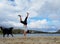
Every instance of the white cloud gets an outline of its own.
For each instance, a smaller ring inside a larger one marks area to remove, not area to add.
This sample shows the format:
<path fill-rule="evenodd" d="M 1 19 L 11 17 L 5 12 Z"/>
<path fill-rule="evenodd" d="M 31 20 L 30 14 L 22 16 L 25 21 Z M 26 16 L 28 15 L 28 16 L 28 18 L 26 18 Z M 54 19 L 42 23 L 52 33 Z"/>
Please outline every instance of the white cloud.
<path fill-rule="evenodd" d="M 60 20 L 60 15 L 55 14 L 51 14 L 47 16 L 49 17 L 48 18 L 52 20 Z"/>
<path fill-rule="evenodd" d="M 20 28 L 24 26 L 20 23 L 19 23 L 12 21 L 6 21 L 8 22 L 4 22 L 0 23 L 1 26 L 2 24 L 3 27 L 7 27 L 8 28 L 9 27 Z M 5 25 L 3 25 L 3 24 L 4 24 Z"/>
<path fill-rule="evenodd" d="M 8 25 L 12 25 L 13 26 L 19 27 L 21 25 L 19 24 L 19 17 L 16 15 L 21 14 L 24 21 L 24 19 L 26 15 L 27 10 L 30 13 L 28 21 L 30 20 L 30 22 L 28 22 L 28 27 L 32 27 L 32 28 L 45 28 L 46 27 L 46 28 L 49 28 L 49 26 L 54 24 L 54 26 L 58 27 L 59 29 L 60 25 L 58 25 L 60 23 L 60 5 L 59 4 L 60 4 L 60 0 L 16 0 L 12 2 L 7 0 L 0 0 L 0 22 L 5 22 L 5 23 L 1 23 L 6 25 L 8 23 Z M 36 20 L 37 18 L 39 18 L 39 20 Z M 40 17 L 42 20 L 40 20 Z M 32 17 L 33 19 L 31 19 Z M 48 21 L 46 19 L 48 19 Z M 49 23 L 49 22 L 51 22 Z M 36 18 L 35 17 L 36 17 Z M 17 23 L 16 23 L 17 22 Z M 5 24 L 6 23 L 6 24 Z M 56 23 L 57 23 L 57 24 Z M 51 31 L 51 30 L 50 31 Z"/>
<path fill-rule="evenodd" d="M 48 28 L 46 26 L 48 23 L 46 19 L 42 19 L 44 20 L 38 20 L 34 22 L 30 22 L 30 25 L 29 23 L 28 27 L 35 28 Z"/>
<path fill-rule="evenodd" d="M 47 0 L 43 6 L 41 7 L 40 12 L 43 18 L 45 15 L 46 17 L 50 15 L 52 16 L 54 14 L 58 16 L 59 16 L 60 12 L 59 13 L 60 9 L 60 5 L 58 4 L 60 4 L 60 0 Z"/>
<path fill-rule="evenodd" d="M 60 21 L 58 20 L 53 20 L 52 23 L 57 29 L 60 29 Z"/>
<path fill-rule="evenodd" d="M 38 12 L 41 7 L 45 2 L 47 0 L 33 0 L 31 3 L 29 8 L 28 11 L 30 13 L 30 17 L 37 17 L 38 16 Z"/>
<path fill-rule="evenodd" d="M 35 11 L 39 10 L 46 0 L 33 0 L 31 4 L 31 8 L 30 6 L 29 10 L 35 10 Z"/>

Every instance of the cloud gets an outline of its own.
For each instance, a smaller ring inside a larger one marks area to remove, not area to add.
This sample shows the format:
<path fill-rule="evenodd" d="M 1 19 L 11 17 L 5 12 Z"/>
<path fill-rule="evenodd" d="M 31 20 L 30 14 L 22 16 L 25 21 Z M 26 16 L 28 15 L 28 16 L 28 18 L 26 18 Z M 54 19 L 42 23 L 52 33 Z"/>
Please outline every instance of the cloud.
<path fill-rule="evenodd" d="M 39 15 L 38 12 L 41 7 L 45 2 L 47 0 L 33 0 L 31 3 L 29 8 L 28 11 L 30 13 L 30 17 L 37 17 Z"/>
<path fill-rule="evenodd" d="M 28 26 L 28 27 L 33 28 L 47 28 L 47 26 L 46 26 L 48 23 L 46 19 L 42 19 L 44 20 L 39 20 L 31 22 L 30 23 Z"/>
<path fill-rule="evenodd" d="M 52 23 L 57 29 L 57 30 L 60 29 L 60 21 L 58 20 L 53 20 Z"/>
<path fill-rule="evenodd" d="M 20 23 L 19 23 L 12 21 L 6 21 L 8 22 L 5 21 L 1 23 L 0 22 L 0 26 L 7 27 L 5 28 L 11 27 L 18 28 L 22 28 L 24 26 Z"/>
<path fill-rule="evenodd" d="M 59 10 L 60 12 L 60 5 L 59 7 L 60 2 L 59 4 L 60 1 L 58 0 L 48 0 L 50 1 L 46 1 L 46 3 L 42 6 L 40 10 L 42 10 L 38 13 L 42 15 L 39 15 L 45 18 L 48 18 L 52 20 L 55 20 L 53 19 L 58 20 L 60 19 L 60 17 L 59 19 L 60 15 L 58 14 L 60 14 Z"/>
<path fill-rule="evenodd" d="M 19 17 L 18 16 L 19 14 L 22 15 L 23 21 L 26 16 L 26 12 L 29 12 L 30 16 L 29 14 L 28 23 L 28 27 L 33 28 L 49 28 L 50 26 L 50 28 L 54 26 L 55 27 L 60 28 L 60 24 L 59 26 L 60 22 L 60 7 L 59 3 L 60 5 L 60 0 L 0 0 L 0 21 L 2 25 L 11 26 L 19 27 L 21 24 L 19 22 Z M 50 31 L 52 31 L 51 29 Z M 36 24 L 37 24 L 37 25 L 36 26 Z M 46 31 L 47 31 L 47 30 L 46 29 Z"/>

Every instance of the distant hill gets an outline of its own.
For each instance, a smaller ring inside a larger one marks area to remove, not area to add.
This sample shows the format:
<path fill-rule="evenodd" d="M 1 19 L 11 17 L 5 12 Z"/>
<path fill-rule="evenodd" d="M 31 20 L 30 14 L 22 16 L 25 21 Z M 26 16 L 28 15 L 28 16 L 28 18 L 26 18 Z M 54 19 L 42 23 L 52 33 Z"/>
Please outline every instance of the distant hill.
<path fill-rule="evenodd" d="M 60 30 L 59 30 L 55 33 L 59 33 L 60 35 Z"/>

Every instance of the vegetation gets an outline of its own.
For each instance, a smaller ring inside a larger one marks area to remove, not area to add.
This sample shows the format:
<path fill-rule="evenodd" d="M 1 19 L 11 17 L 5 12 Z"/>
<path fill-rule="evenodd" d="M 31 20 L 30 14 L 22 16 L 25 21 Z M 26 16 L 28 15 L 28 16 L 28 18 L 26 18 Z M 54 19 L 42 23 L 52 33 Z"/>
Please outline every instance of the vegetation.
<path fill-rule="evenodd" d="M 60 34 L 60 30 L 59 29 L 56 33 Z"/>
<path fill-rule="evenodd" d="M 37 34 L 44 34 L 42 33 L 47 34 L 58 34 L 56 33 L 60 34 L 60 30 L 59 30 L 56 32 L 46 32 L 40 31 L 32 30 L 28 30 L 27 34 L 28 33 L 33 34 L 39 33 Z M 13 29 L 12 32 L 13 30 L 13 34 L 22 34 L 23 32 L 23 30 L 21 29 Z M 2 34 L 1 28 L 0 30 L 0 34 Z"/>

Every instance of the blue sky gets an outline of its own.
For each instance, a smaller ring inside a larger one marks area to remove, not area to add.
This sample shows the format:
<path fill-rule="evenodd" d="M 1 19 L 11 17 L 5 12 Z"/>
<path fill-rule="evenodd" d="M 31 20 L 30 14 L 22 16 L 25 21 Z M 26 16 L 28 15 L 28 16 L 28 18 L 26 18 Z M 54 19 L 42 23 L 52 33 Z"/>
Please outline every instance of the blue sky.
<path fill-rule="evenodd" d="M 43 28 L 45 29 L 42 29 L 42 31 L 47 31 L 52 32 L 56 31 L 60 29 L 60 7 L 59 3 L 60 5 L 60 0 L 0 0 L 0 26 L 11 27 L 12 26 L 16 28 L 20 28 L 23 27 L 23 23 L 22 25 L 19 21 L 19 17 L 18 16 L 19 14 L 22 15 L 23 21 L 26 16 L 26 13 L 29 12 L 30 16 L 29 14 L 28 23 L 28 28 L 38 28 L 40 31 L 42 27 Z M 51 29 L 50 30 L 50 28 L 51 28 Z M 38 29 L 36 29 L 36 30 L 37 30 Z"/>

